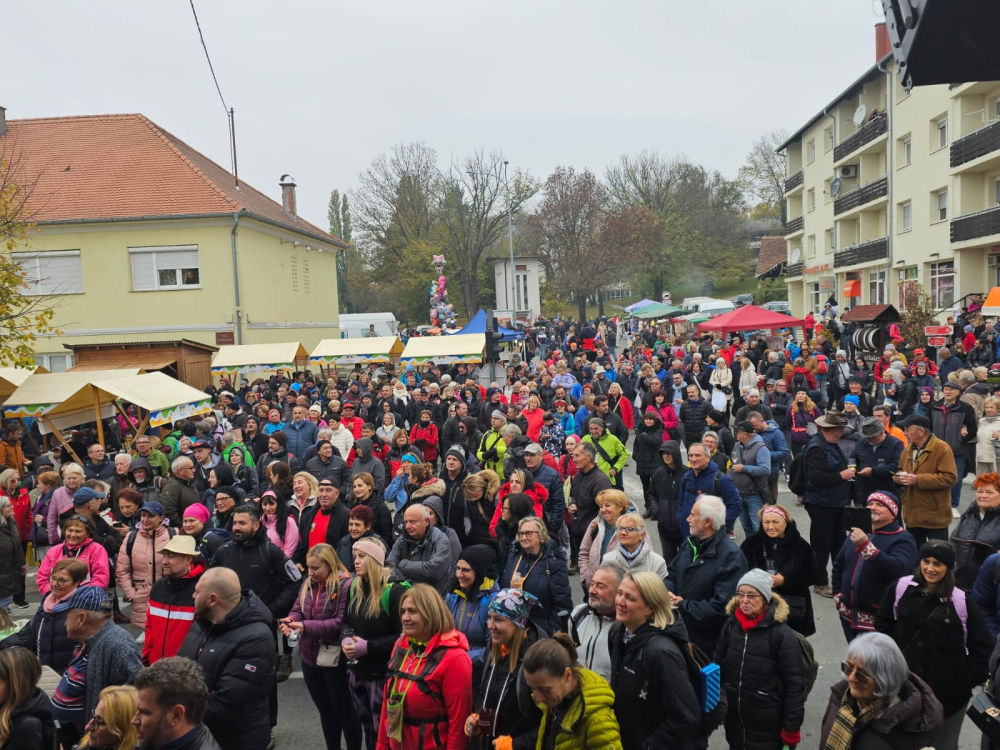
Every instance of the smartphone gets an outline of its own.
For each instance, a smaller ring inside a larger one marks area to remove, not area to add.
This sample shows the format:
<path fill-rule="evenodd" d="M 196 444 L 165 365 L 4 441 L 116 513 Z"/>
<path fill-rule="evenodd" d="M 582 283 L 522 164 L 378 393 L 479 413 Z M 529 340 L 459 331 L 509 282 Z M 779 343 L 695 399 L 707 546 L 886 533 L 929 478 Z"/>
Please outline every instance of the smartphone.
<path fill-rule="evenodd" d="M 867 508 L 861 508 L 847 507 L 846 526 L 848 531 L 852 528 L 856 527 L 868 534 L 872 534 L 872 522 L 871 511 Z"/>

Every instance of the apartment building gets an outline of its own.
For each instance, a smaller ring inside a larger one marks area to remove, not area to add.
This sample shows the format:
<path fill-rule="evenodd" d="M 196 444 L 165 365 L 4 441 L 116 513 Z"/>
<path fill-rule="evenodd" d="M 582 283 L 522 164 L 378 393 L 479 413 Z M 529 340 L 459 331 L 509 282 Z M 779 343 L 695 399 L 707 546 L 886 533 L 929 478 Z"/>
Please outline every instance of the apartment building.
<path fill-rule="evenodd" d="M 843 306 L 890 303 L 902 307 L 905 284 L 919 282 L 931 296 L 942 318 L 968 294 L 984 292 L 1000 284 L 1000 81 L 917 87 L 908 92 L 900 85 L 884 25 L 876 26 L 876 63 L 781 145 L 786 156 L 787 244 L 787 283 L 792 313 L 818 312 L 831 295 Z"/>

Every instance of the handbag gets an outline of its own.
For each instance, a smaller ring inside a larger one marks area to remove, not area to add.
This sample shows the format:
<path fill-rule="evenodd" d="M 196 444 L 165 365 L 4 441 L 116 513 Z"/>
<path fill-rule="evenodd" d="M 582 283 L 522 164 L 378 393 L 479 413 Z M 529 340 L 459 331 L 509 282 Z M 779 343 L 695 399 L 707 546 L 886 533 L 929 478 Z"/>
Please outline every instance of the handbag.
<path fill-rule="evenodd" d="M 806 429 L 807 433 L 810 437 L 818 434 L 818 426 L 813 422 L 808 422 L 806 425 Z"/>
<path fill-rule="evenodd" d="M 338 667 L 341 654 L 341 646 L 338 644 L 331 644 L 321 643 L 319 649 L 316 660 L 316 666 L 326 668 Z"/>
<path fill-rule="evenodd" d="M 989 741 L 994 744 L 1000 743 L 1000 707 L 992 694 L 985 690 L 973 696 L 966 713 Z"/>

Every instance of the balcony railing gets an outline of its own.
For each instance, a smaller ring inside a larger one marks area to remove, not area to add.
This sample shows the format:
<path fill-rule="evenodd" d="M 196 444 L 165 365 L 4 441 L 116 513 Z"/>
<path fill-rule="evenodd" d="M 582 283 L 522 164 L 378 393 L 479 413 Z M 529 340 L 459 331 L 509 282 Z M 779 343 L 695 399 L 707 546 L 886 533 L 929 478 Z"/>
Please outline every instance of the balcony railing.
<path fill-rule="evenodd" d="M 786 278 L 801 277 L 803 273 L 803 262 L 799 262 L 794 264 L 788 264 L 786 267 Z"/>
<path fill-rule="evenodd" d="M 877 179 L 846 192 L 836 198 L 834 204 L 834 214 L 838 215 L 880 198 L 887 196 L 888 179 L 885 175 Z"/>
<path fill-rule="evenodd" d="M 804 175 L 803 170 L 800 170 L 787 178 L 784 183 L 784 192 L 788 193 L 789 192 L 803 184 Z"/>
<path fill-rule="evenodd" d="M 954 168 L 1000 149 L 1000 120 L 953 142 L 950 148 L 950 166 Z"/>
<path fill-rule="evenodd" d="M 836 146 L 834 150 L 834 162 L 838 161 L 887 132 L 887 118 L 882 115 L 867 123 Z"/>
<path fill-rule="evenodd" d="M 834 266 L 837 268 L 885 259 L 888 257 L 888 239 L 883 237 L 878 239 L 845 248 L 835 254 Z"/>
<path fill-rule="evenodd" d="M 952 243 L 1000 234 L 1000 206 L 996 206 L 978 212 L 957 217 L 952 220 L 950 226 L 950 237 Z"/>
<path fill-rule="evenodd" d="M 794 219 L 788 220 L 786 224 L 786 230 L 788 234 L 804 230 L 804 217 L 801 216 Z"/>

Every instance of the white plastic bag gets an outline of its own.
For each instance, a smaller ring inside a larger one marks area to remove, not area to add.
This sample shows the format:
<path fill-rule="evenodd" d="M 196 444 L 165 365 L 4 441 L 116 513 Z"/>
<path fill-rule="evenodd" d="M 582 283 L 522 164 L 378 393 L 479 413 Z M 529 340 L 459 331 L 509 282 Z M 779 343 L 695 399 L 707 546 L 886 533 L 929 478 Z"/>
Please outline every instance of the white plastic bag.
<path fill-rule="evenodd" d="M 712 393 L 711 402 L 713 409 L 724 412 L 727 406 L 727 400 L 721 389 L 715 388 Z"/>

